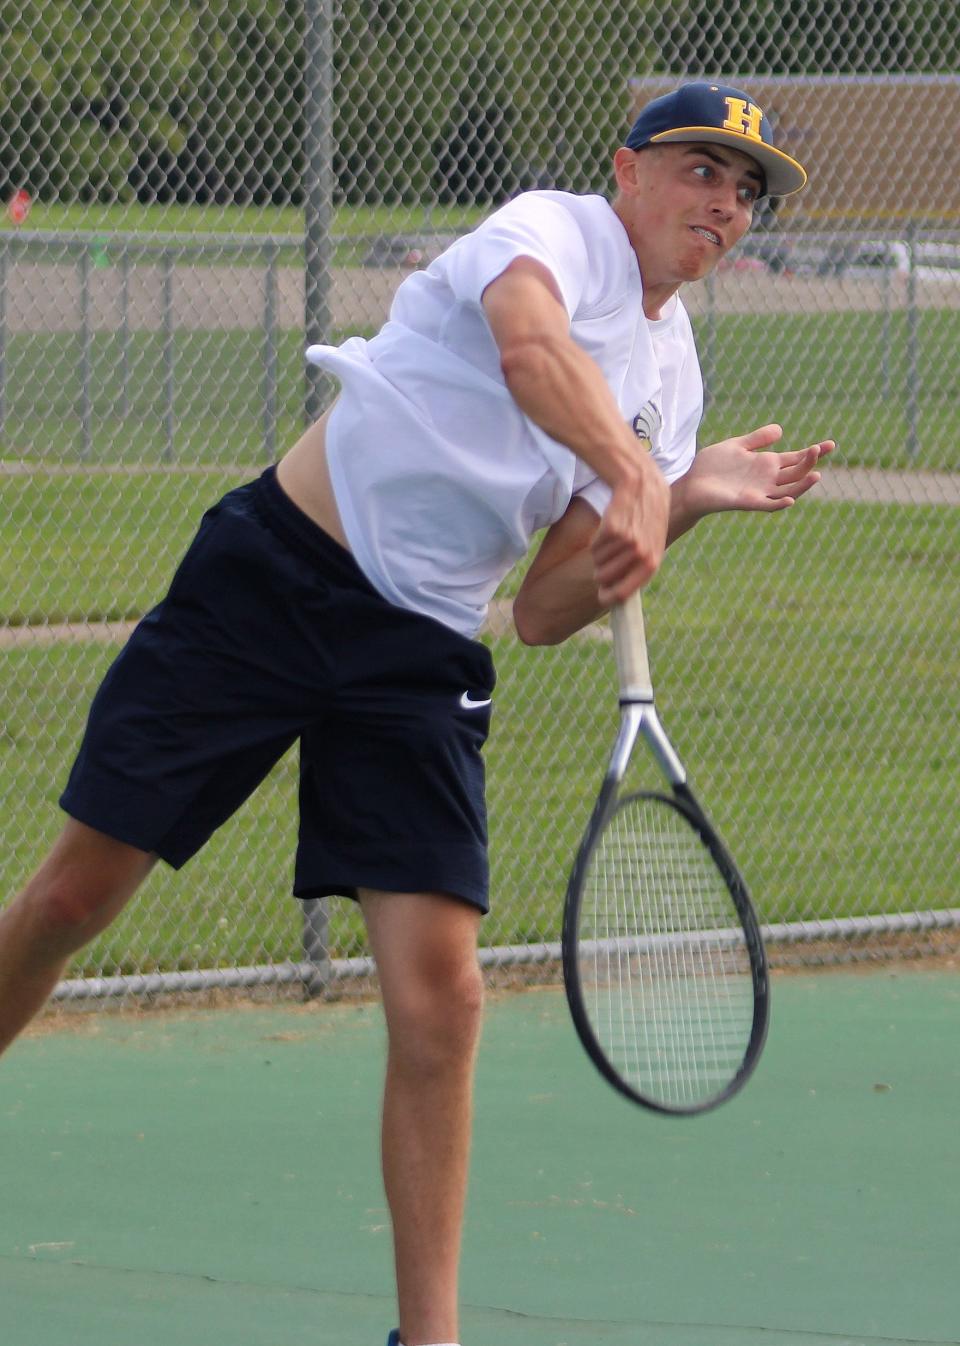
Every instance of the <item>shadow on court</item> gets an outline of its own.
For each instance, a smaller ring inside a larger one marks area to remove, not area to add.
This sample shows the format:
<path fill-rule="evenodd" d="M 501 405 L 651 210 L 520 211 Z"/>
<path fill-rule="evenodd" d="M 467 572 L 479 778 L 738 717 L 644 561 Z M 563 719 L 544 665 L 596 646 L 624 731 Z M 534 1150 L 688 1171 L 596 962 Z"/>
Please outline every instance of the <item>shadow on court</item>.
<path fill-rule="evenodd" d="M 775 979 L 771 1038 L 756 1076 L 741 1096 L 706 1118 L 672 1120 L 645 1114 L 619 1098 L 596 1076 L 577 1045 L 560 990 L 540 990 L 490 1000 L 479 1072 L 476 1139 L 463 1274 L 464 1346 L 847 1346 L 960 1342 L 960 1149 L 959 982 L 948 973 L 883 971 L 865 975 L 829 973 Z M 196 1346 L 381 1346 L 394 1319 L 389 1239 L 376 1155 L 383 1034 L 378 1006 L 341 1005 L 84 1016 L 61 1032 L 44 1028 L 17 1045 L 0 1066 L 0 1316 L 5 1346 Z"/>

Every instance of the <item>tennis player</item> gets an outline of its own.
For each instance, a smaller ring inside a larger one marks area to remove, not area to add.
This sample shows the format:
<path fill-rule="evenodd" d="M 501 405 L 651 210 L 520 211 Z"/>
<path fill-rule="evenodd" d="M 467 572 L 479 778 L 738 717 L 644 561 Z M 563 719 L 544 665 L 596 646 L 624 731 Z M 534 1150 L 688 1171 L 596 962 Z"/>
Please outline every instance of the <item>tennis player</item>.
<path fill-rule="evenodd" d="M 814 486 L 829 440 L 783 453 L 773 424 L 695 451 L 703 388 L 690 323 L 678 290 L 707 276 L 749 228 L 758 199 L 798 191 L 806 174 L 773 144 L 766 118 L 746 92 L 699 82 L 649 103 L 614 156 L 614 198 L 537 190 L 517 197 L 400 287 L 387 322 L 376 338 L 311 349 L 307 357 L 340 380 L 340 398 L 274 469 L 227 495 L 206 514 L 164 600 L 143 619 L 99 688 L 61 803 L 69 818 L 50 855 L 0 919 L 0 1046 L 9 1042 L 49 997 L 70 956 L 117 916 L 158 859 L 181 867 L 232 814 L 294 741 L 300 740 L 300 824 L 294 890 L 301 899 L 339 893 L 359 900 L 379 970 L 389 1037 L 382 1129 L 382 1165 L 394 1232 L 400 1322 L 391 1346 L 455 1346 L 459 1339 L 457 1278 L 468 1161 L 472 1083 L 483 996 L 475 948 L 488 888 L 483 763 L 495 678 L 489 649 L 477 640 L 489 600 L 508 569 L 544 534 L 513 608 L 518 635 L 529 644 L 559 642 L 649 581 L 669 544 L 705 515 L 720 510 L 781 511 Z"/>

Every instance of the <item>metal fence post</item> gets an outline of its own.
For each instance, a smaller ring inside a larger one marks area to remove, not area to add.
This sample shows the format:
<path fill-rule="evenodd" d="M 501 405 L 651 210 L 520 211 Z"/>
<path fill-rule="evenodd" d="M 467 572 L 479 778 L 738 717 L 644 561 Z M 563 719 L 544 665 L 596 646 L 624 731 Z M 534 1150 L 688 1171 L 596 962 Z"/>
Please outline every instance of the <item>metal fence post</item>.
<path fill-rule="evenodd" d="M 263 357 L 264 366 L 263 409 L 263 426 L 264 452 L 267 463 L 272 462 L 276 456 L 277 422 L 277 390 L 278 368 L 277 344 L 278 270 L 279 245 L 271 239 L 264 247 L 265 269 L 264 292 L 264 334 Z"/>
<path fill-rule="evenodd" d="M 332 166 L 333 68 L 333 0 L 304 0 L 305 44 L 304 170 L 305 192 L 305 344 L 320 344 L 330 339 L 330 281 L 333 178 Z M 317 968 L 316 976 L 304 982 L 308 995 L 322 991 L 328 979 L 328 915 L 325 901 L 304 901 L 303 947 L 307 961 Z M 327 399 L 329 381 L 320 369 L 308 364 L 305 374 L 305 420 L 308 425 L 322 415 Z"/>
<path fill-rule="evenodd" d="M 6 426 L 7 398 L 6 392 L 7 378 L 7 292 L 9 246 L 5 238 L 0 237 L 0 435 L 4 434 Z"/>
<path fill-rule="evenodd" d="M 323 343 L 330 338 L 330 283 L 333 180 L 332 162 L 333 70 L 333 0 L 304 0 L 305 42 L 304 173 L 305 193 L 305 322 L 306 345 Z M 327 400 L 329 381 L 319 368 L 308 365 L 306 369 L 305 420 L 309 425 L 322 414 Z"/>
<path fill-rule="evenodd" d="M 175 454 L 174 446 L 175 428 L 175 367 L 176 363 L 174 337 L 174 258 L 170 250 L 164 250 L 162 257 L 162 308 L 163 318 L 165 411 L 164 415 L 166 435 L 164 457 L 165 461 L 173 461 Z"/>
<path fill-rule="evenodd" d="M 919 355 L 919 317 L 917 301 L 916 250 L 917 231 L 915 222 L 911 221 L 907 229 L 908 264 L 907 289 L 907 364 L 905 397 L 907 421 L 907 456 L 911 463 L 915 461 L 919 451 L 920 360 Z"/>
<path fill-rule="evenodd" d="M 891 391 L 891 363 L 893 284 L 893 268 L 885 268 L 883 274 L 883 296 L 881 368 L 882 386 L 882 397 L 885 402 L 889 400 Z"/>
<path fill-rule="evenodd" d="M 120 365 L 121 389 L 120 414 L 122 419 L 126 419 L 130 413 L 129 383 L 130 379 L 130 351 L 131 335 L 129 307 L 130 303 L 130 252 L 128 243 L 124 240 L 121 244 L 120 273 L 120 303 L 121 307 L 120 324 Z"/>
<path fill-rule="evenodd" d="M 81 324 L 80 345 L 80 413 L 82 444 L 81 458 L 88 459 L 92 451 L 92 342 L 90 280 L 91 268 L 91 244 L 83 243 L 79 255 Z"/>
<path fill-rule="evenodd" d="M 307 899 L 302 902 L 303 916 L 302 943 L 305 961 L 305 973 L 302 979 L 305 994 L 312 996 L 323 995 L 331 979 L 329 940 L 329 913 L 326 899 Z"/>

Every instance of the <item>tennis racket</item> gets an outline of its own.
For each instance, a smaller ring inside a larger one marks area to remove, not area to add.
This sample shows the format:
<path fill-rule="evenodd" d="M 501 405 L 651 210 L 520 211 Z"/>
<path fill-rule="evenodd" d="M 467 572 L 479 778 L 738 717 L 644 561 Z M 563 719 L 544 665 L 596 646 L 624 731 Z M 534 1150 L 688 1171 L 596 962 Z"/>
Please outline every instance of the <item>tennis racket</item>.
<path fill-rule="evenodd" d="M 648 662 L 640 592 L 612 611 L 621 716 L 620 728 L 600 792 L 575 862 L 566 895 L 562 939 L 565 990 L 576 1029 L 589 1056 L 605 1078 L 627 1098 L 661 1113 L 688 1115 L 707 1111 L 738 1092 L 755 1068 L 765 1040 L 768 1018 L 768 973 L 760 930 L 743 878 L 687 785 L 686 772 L 657 717 Z M 670 792 L 619 793 L 637 738 L 641 733 L 670 785 Z"/>

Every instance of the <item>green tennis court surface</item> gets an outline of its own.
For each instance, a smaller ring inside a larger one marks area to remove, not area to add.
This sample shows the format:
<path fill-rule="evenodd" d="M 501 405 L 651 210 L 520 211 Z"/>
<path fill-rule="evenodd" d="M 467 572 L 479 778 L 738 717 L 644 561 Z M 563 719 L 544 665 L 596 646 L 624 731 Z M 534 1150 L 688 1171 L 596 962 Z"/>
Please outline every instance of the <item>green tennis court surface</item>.
<path fill-rule="evenodd" d="M 860 1346 L 867 1343 L 960 1343 L 960 1146 L 956 1141 L 960 1105 L 960 983 L 947 972 L 783 976 L 775 981 L 771 1039 L 756 1076 L 741 1096 L 711 1116 L 679 1121 L 643 1114 L 610 1091 L 582 1056 L 557 989 L 492 998 L 489 1006 L 478 1081 L 477 1128 L 463 1273 L 464 1346 Z M 383 1035 L 378 1006 L 338 1005 L 80 1017 L 65 1031 L 44 1030 L 18 1044 L 0 1066 L 0 1333 L 9 1346 L 195 1346 L 381 1346 L 394 1317 L 389 1241 L 376 1152 Z"/>

